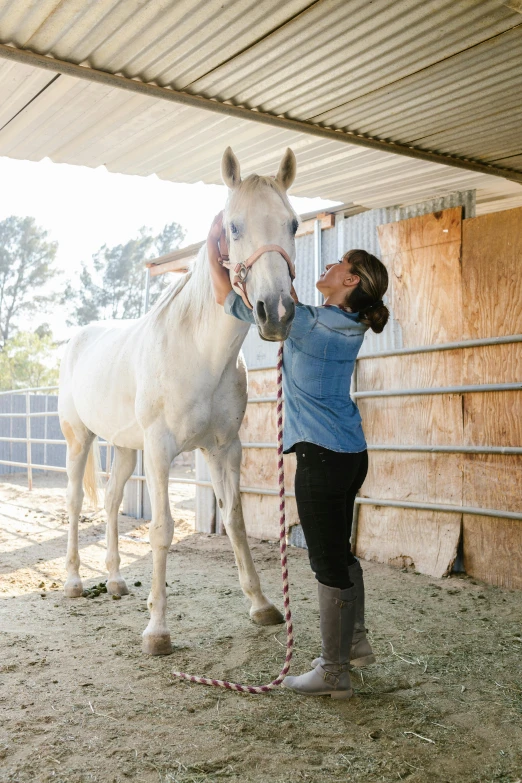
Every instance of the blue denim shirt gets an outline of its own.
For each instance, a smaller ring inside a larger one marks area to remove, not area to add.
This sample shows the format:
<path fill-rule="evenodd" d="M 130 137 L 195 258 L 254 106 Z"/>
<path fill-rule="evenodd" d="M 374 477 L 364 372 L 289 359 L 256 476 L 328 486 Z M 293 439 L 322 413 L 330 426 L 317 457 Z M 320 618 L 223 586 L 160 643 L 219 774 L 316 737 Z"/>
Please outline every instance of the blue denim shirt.
<path fill-rule="evenodd" d="M 319 307 L 297 304 L 290 334 L 284 344 L 283 387 L 285 399 L 283 440 L 285 453 L 293 451 L 296 443 L 303 441 L 317 444 L 333 451 L 354 453 L 364 451 L 366 446 L 360 414 L 356 405 L 350 396 L 350 385 L 356 359 L 367 327 L 359 322 L 357 313 L 347 313 L 337 307 Z M 235 292 L 231 290 L 225 302 L 225 311 L 240 320 L 255 323 L 253 313 Z"/>

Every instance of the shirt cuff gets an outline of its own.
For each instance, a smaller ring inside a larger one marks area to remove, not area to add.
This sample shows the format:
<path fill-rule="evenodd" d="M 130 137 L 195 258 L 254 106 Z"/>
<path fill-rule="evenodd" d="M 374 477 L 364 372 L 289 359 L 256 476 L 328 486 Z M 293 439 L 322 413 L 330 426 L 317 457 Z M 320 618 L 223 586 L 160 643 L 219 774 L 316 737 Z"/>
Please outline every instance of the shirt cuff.
<path fill-rule="evenodd" d="M 230 315 L 234 305 L 237 296 L 236 292 L 232 289 L 227 295 L 224 304 L 224 309 L 226 314 Z"/>

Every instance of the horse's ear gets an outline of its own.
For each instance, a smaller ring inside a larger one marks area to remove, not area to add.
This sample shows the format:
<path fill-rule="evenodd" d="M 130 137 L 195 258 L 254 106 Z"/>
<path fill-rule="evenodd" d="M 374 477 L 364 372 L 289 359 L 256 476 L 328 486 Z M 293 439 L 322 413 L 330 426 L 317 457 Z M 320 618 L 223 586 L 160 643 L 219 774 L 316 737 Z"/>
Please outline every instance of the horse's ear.
<path fill-rule="evenodd" d="M 289 189 L 294 181 L 296 174 L 296 159 L 293 151 L 289 148 L 287 148 L 280 164 L 276 179 L 285 190 Z"/>
<path fill-rule="evenodd" d="M 221 172 L 224 183 L 231 189 L 237 188 L 241 182 L 240 167 L 239 161 L 232 151 L 231 147 L 227 147 L 223 155 L 221 166 Z"/>

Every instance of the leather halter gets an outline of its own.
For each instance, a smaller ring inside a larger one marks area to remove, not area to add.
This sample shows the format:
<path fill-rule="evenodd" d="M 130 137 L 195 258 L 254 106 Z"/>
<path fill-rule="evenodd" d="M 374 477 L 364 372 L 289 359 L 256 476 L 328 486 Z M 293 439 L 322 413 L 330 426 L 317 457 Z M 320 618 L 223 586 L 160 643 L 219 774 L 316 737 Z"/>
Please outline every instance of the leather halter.
<path fill-rule="evenodd" d="M 281 246 L 274 244 L 270 244 L 262 246 L 249 256 L 245 262 L 239 262 L 233 267 L 229 259 L 229 251 L 225 233 L 223 230 L 219 242 L 220 254 L 218 259 L 220 264 L 229 270 L 233 270 L 235 274 L 232 280 L 232 285 L 242 298 L 246 306 L 252 310 L 253 308 L 249 300 L 246 288 L 246 281 L 251 268 L 256 261 L 266 252 L 276 252 L 280 254 L 287 263 L 291 280 L 295 280 L 295 268 L 288 254 Z"/>

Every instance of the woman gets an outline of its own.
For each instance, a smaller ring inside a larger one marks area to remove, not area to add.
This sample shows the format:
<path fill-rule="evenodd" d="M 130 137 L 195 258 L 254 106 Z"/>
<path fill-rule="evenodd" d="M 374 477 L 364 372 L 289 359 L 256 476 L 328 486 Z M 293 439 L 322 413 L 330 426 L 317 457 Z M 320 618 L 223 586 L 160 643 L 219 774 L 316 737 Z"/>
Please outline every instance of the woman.
<path fill-rule="evenodd" d="M 350 538 L 355 497 L 367 474 L 368 460 L 360 414 L 349 393 L 355 361 L 367 329 L 381 333 L 390 314 L 382 300 L 388 286 L 387 269 L 377 258 L 363 250 L 350 250 L 338 263 L 328 265 L 316 284 L 324 299 L 324 305 L 316 307 L 296 303 L 295 317 L 284 347 L 283 383 L 285 398 L 284 453 L 295 452 L 297 460 L 295 491 L 299 517 L 307 544 L 311 567 L 318 582 L 322 651 L 312 670 L 300 676 L 286 676 L 284 686 L 302 694 L 349 698 L 352 694 L 349 672 L 350 665 L 363 666 L 375 661 L 365 630 L 363 573 L 360 564 L 351 551 Z M 219 241 L 222 217 L 217 215 L 206 242 L 216 300 L 225 307 L 227 313 L 241 320 L 254 323 L 253 313 L 232 289 L 228 272 L 219 265 Z"/>

